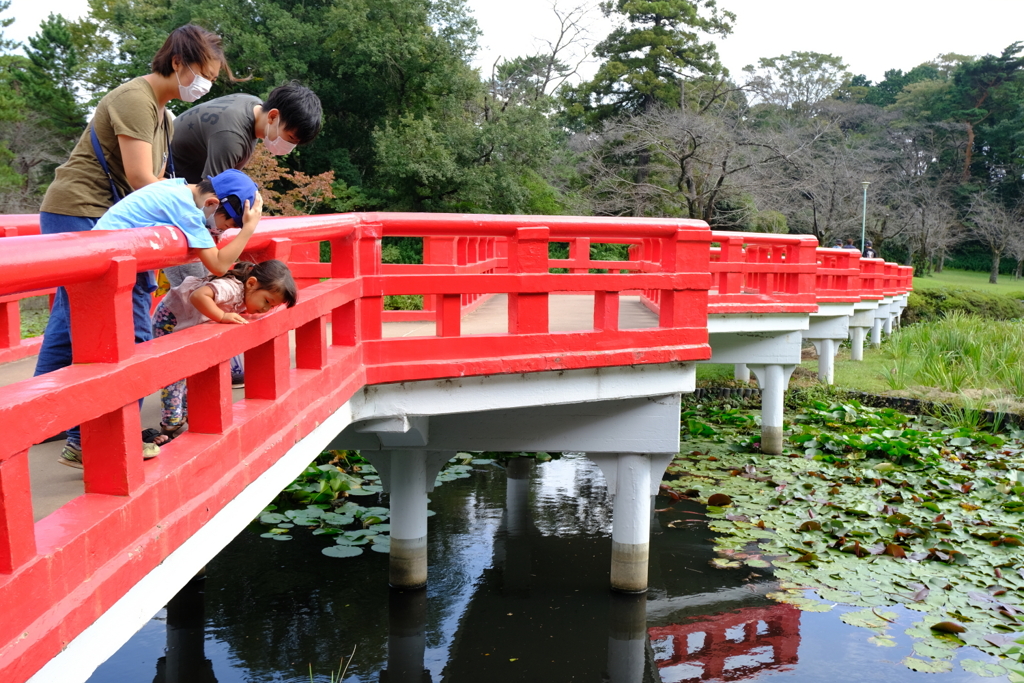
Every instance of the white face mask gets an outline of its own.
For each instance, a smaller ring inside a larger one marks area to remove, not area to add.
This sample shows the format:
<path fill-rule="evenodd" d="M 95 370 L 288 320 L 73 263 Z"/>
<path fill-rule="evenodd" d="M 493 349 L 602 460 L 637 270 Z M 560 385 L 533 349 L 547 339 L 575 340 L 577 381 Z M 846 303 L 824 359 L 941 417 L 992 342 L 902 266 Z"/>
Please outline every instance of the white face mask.
<path fill-rule="evenodd" d="M 288 154 L 295 148 L 296 144 L 286 141 L 280 134 L 280 117 L 278 117 L 275 123 L 277 124 L 277 134 L 274 139 L 270 139 L 268 134 L 264 139 L 264 143 L 268 151 L 273 155 L 278 156 Z M 267 133 L 269 133 L 269 124 Z"/>
<path fill-rule="evenodd" d="M 182 86 L 176 72 L 175 74 L 179 84 L 179 99 L 184 102 L 189 103 L 194 102 L 209 92 L 212 86 L 212 82 L 200 75 L 196 74 L 191 68 L 186 65 L 193 74 L 194 78 L 189 86 Z"/>

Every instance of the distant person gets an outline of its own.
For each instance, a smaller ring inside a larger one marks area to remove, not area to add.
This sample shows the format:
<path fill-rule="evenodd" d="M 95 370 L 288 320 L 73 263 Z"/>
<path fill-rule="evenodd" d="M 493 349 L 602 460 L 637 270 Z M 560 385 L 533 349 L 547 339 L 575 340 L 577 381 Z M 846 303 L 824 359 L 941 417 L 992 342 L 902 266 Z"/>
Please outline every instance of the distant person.
<path fill-rule="evenodd" d="M 288 154 L 298 145 L 308 144 L 316 138 L 322 128 L 322 105 L 315 92 L 293 81 L 272 90 L 265 101 L 250 94 L 230 94 L 200 104 L 183 113 L 175 122 L 176 133 L 171 145 L 171 153 L 177 174 L 191 184 L 229 169 L 242 170 L 253 156 L 257 140 L 262 139 L 269 153 L 279 156 Z M 200 263 L 194 263 L 163 269 L 171 287 L 177 287 L 189 276 L 202 278 L 209 274 Z M 244 377 L 241 356 L 231 361 L 232 385 L 243 385 Z"/>
<path fill-rule="evenodd" d="M 242 262 L 223 275 L 198 278 L 190 276 L 180 285 L 172 289 L 157 307 L 153 319 L 153 333 L 156 338 L 209 321 L 225 324 L 245 324 L 249 322 L 242 316 L 263 314 L 282 304 L 292 307 L 297 303 L 297 287 L 286 264 L 278 260 L 271 260 L 257 264 Z M 162 434 L 172 439 L 179 435 L 186 424 L 187 414 L 186 380 L 181 380 L 161 390 L 162 410 L 160 428 Z"/>
<path fill-rule="evenodd" d="M 150 184 L 136 191 L 109 209 L 97 222 L 93 230 L 117 230 L 168 225 L 174 225 L 184 233 L 187 241 L 205 266 L 218 275 L 226 273 L 238 259 L 261 218 L 262 199 L 254 182 L 243 173 L 233 169 L 195 185 L 187 185 L 183 179 L 168 180 Z M 82 468 L 82 455 L 79 429 L 68 429 L 67 442 L 57 461 L 67 466 Z M 144 342 L 152 338 L 152 324 L 148 305 L 140 306 L 136 301 L 133 310 L 134 326 L 137 331 L 144 327 L 149 331 Z M 222 250 L 216 246 L 213 235 L 230 228 L 241 228 L 240 233 Z M 144 458 L 154 457 L 160 450 L 154 443 L 145 443 L 143 449 Z M 61 312 L 57 319 L 67 321 L 68 315 L 59 300 L 55 300 L 54 310 Z M 156 432 L 145 437 L 166 442 L 169 438 Z M 68 329 L 58 329 L 60 333 L 69 334 Z"/>
<path fill-rule="evenodd" d="M 871 241 L 866 241 L 864 250 L 863 255 L 864 258 L 879 258 L 875 249 L 874 249 Z"/>
<path fill-rule="evenodd" d="M 855 244 L 853 238 L 847 238 L 846 244 L 842 246 L 843 249 L 856 250 L 860 251 Z"/>
<path fill-rule="evenodd" d="M 837 238 L 832 248 L 836 249 L 840 249 L 844 247 L 843 246 L 842 240 Z"/>

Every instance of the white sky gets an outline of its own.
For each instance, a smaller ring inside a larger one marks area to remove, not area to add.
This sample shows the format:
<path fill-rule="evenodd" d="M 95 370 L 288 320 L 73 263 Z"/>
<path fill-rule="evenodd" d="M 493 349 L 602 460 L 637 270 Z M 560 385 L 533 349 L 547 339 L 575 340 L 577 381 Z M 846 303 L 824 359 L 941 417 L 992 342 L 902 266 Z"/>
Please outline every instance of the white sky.
<path fill-rule="evenodd" d="M 718 43 L 722 60 L 734 75 L 740 74 L 742 67 L 762 58 L 798 51 L 815 51 L 841 56 L 855 74 L 863 73 L 877 83 L 886 69 L 895 68 L 907 70 L 942 53 L 980 54 L 997 53 L 1015 40 L 1024 40 L 1024 0 L 972 0 L 967 3 L 955 3 L 950 0 L 861 0 L 857 3 L 842 3 L 823 0 L 718 0 L 719 5 L 738 14 L 733 34 Z M 558 25 L 551 10 L 551 0 L 467 0 L 484 34 L 476 63 L 487 74 L 497 56 L 510 57 L 535 52 L 539 39 L 555 39 Z M 38 31 L 39 24 L 51 10 L 75 19 L 88 11 L 86 0 L 14 0 L 5 16 L 17 19 L 5 32 L 6 37 L 21 41 Z M 596 42 L 607 34 L 611 25 L 595 8 L 591 14 L 592 34 Z M 598 0 L 559 0 L 559 7 L 574 7 L 579 1 L 596 8 Z M 583 68 L 584 75 L 592 73 L 596 65 Z"/>

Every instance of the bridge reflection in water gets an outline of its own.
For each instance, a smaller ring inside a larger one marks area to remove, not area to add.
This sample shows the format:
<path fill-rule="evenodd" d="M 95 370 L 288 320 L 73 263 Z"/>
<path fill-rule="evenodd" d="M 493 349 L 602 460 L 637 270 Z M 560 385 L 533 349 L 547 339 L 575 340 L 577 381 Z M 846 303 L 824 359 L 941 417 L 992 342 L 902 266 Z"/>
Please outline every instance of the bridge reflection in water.
<path fill-rule="evenodd" d="M 291 543 L 273 543 L 247 530 L 209 565 L 208 579 L 191 582 L 156 619 L 90 679 L 90 683 L 148 680 L 156 669 L 155 683 L 237 683 L 254 680 L 309 680 L 309 668 L 320 683 L 339 670 L 339 658 L 357 650 L 345 680 L 367 683 L 606 681 L 610 683 L 652 683 L 676 680 L 711 680 L 710 659 L 719 658 L 720 680 L 734 680 L 775 668 L 783 659 L 795 663 L 799 621 L 790 607 L 771 604 L 763 595 L 772 584 L 767 577 L 745 583 L 743 573 L 709 570 L 707 563 L 714 554 L 705 525 L 660 530 L 679 516 L 685 503 L 658 514 L 652 537 L 652 588 L 648 595 L 624 595 L 607 592 L 608 535 L 612 519 L 611 501 L 598 467 L 584 457 L 573 455 L 535 467 L 533 459 L 511 459 L 505 468 L 478 469 L 472 478 L 438 488 L 432 498 L 430 564 L 436 578 L 426 590 L 390 590 L 386 583 L 387 556 L 374 554 L 344 562 L 321 556 L 322 538 L 299 533 Z M 698 632 L 709 633 L 699 651 L 688 647 Z M 677 658 L 669 643 L 682 647 Z"/>

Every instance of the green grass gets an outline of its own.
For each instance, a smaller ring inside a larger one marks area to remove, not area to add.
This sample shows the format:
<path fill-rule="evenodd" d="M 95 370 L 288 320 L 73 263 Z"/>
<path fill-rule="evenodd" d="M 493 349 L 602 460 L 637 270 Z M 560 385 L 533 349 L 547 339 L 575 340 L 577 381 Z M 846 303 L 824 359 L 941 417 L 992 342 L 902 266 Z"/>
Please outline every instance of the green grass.
<path fill-rule="evenodd" d="M 946 269 L 942 272 L 925 277 L 913 277 L 913 288 L 918 289 L 953 288 L 963 288 L 974 289 L 986 292 L 1013 295 L 1019 298 L 1024 298 L 1024 279 L 1015 281 L 1011 275 L 1000 275 L 998 284 L 993 285 L 988 282 L 988 273 L 973 271 L 966 271 Z"/>
<path fill-rule="evenodd" d="M 865 347 L 864 352 L 864 360 L 860 362 L 850 361 L 850 348 L 842 348 L 836 356 L 834 371 L 834 386 L 838 388 L 879 394 L 886 392 L 889 388 L 883 374 L 889 355 L 884 350 Z M 734 366 L 730 364 L 698 364 L 696 375 L 698 386 L 740 386 L 733 381 Z M 818 361 L 813 359 L 803 361 L 790 380 L 790 388 L 804 388 L 818 385 L 817 375 Z M 752 386 L 755 378 L 751 375 Z"/>
<path fill-rule="evenodd" d="M 48 319 L 50 313 L 46 310 L 21 310 L 20 314 L 21 332 L 21 338 L 24 339 L 42 335 L 45 329 Z"/>

